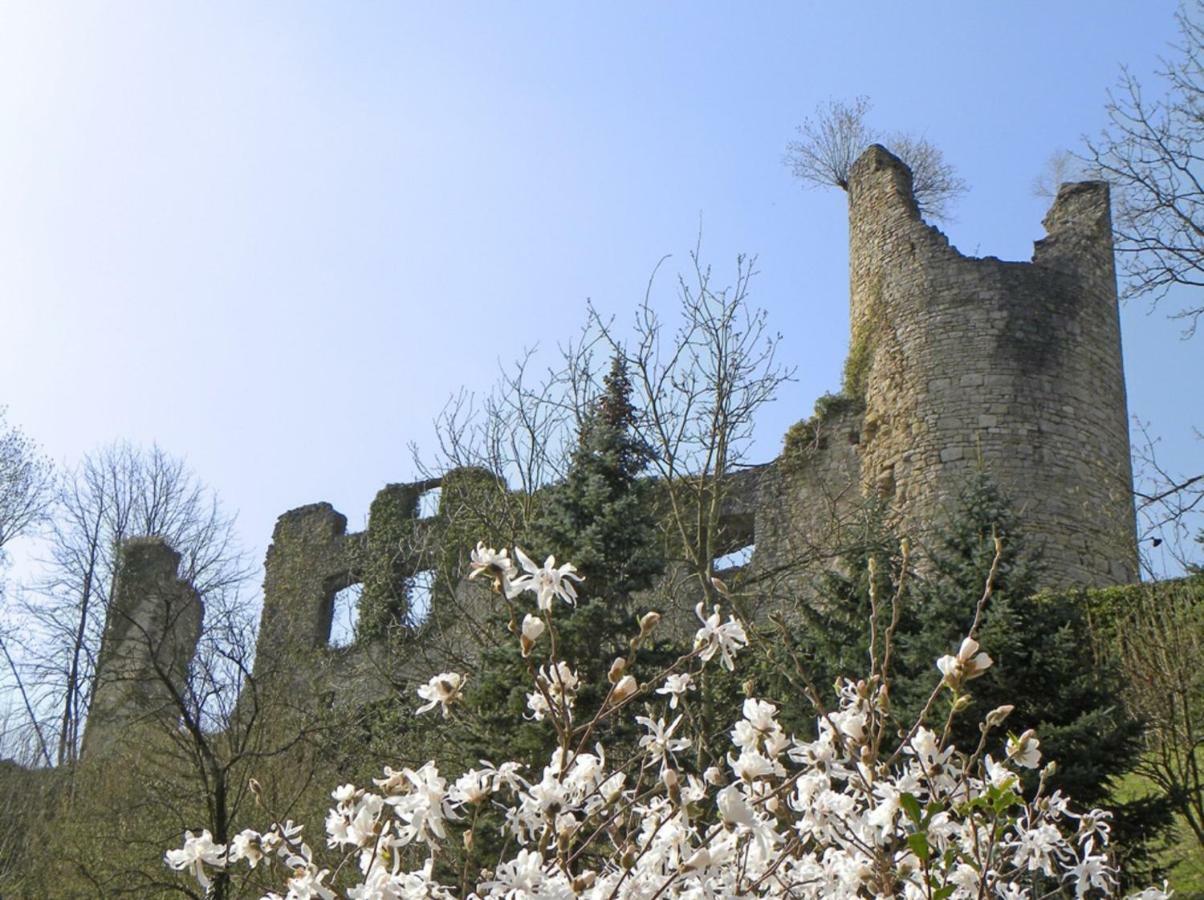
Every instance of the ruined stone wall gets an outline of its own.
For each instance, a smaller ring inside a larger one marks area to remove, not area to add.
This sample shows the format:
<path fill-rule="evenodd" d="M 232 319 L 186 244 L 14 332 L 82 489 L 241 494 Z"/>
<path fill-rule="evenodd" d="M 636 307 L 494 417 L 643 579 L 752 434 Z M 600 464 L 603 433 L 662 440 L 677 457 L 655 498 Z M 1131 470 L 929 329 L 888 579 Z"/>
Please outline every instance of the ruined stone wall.
<path fill-rule="evenodd" d="M 757 590 L 779 604 L 801 601 L 808 582 L 807 573 L 834 565 L 833 552 L 847 544 L 847 531 L 862 504 L 859 450 L 861 438 L 861 408 L 856 402 L 818 408 L 814 416 L 795 425 L 787 436 L 783 454 L 762 469 L 756 490 L 755 551 L 751 566 Z"/>
<path fill-rule="evenodd" d="M 923 546 L 924 524 L 935 521 L 968 472 L 981 464 L 1014 501 L 1029 536 L 1044 544 L 1052 585 L 1100 585 L 1135 580 L 1137 565 L 1127 419 L 1107 185 L 1097 182 L 1063 185 L 1044 223 L 1049 235 L 1038 243 L 1031 263 L 964 257 L 919 216 L 907 168 L 886 150 L 874 145 L 855 163 L 849 179 L 852 344 L 846 388 L 860 393 L 866 406 L 860 445 L 861 485 L 888 498 L 902 525 Z"/>
<path fill-rule="evenodd" d="M 165 715 L 174 717 L 179 706 L 172 696 L 184 696 L 188 669 L 200 637 L 203 614 L 202 603 L 191 585 L 177 578 L 180 555 L 160 538 L 129 539 L 121 546 L 115 590 L 97 663 L 97 679 L 80 753 L 84 760 L 102 755 L 121 741 L 136 737 L 137 729 Z"/>
<path fill-rule="evenodd" d="M 443 478 L 387 485 L 378 492 L 370 507 L 368 526 L 363 532 L 348 533 L 346 518 L 327 503 L 311 504 L 285 512 L 277 521 L 265 560 L 264 599 L 254 675 L 263 688 L 285 692 L 289 703 L 303 709 L 307 698 L 326 698 L 326 703 L 367 703 L 389 695 L 391 686 L 406 678 L 424 677 L 443 660 L 471 655 L 469 648 L 480 643 L 472 630 L 484 601 L 474 583 L 443 585 L 428 598 L 439 603 L 420 617 L 412 607 L 413 579 L 421 573 L 432 575 L 442 565 L 461 574 L 472 542 L 457 533 L 456 547 L 444 546 L 449 503 L 463 499 L 456 486 L 480 476 L 475 471 L 458 470 Z M 336 595 L 345 588 L 361 585 L 355 639 L 349 646 L 330 646 Z M 419 516 L 419 501 L 424 492 L 443 487 L 438 512 L 425 518 Z"/>
<path fill-rule="evenodd" d="M 821 399 L 815 416 L 792 427 L 780 458 L 731 476 L 722 511 L 720 554 L 755 544 L 750 563 L 729 575 L 770 604 L 802 602 L 806 571 L 831 565 L 866 498 L 880 500 L 922 555 L 928 527 L 941 518 L 974 468 L 986 469 L 1012 500 L 1029 537 L 1045 545 L 1049 587 L 1122 583 L 1136 579 L 1136 535 L 1107 185 L 1090 182 L 1063 186 L 1045 220 L 1046 234 L 1027 263 L 965 257 L 919 215 L 908 169 L 885 149 L 874 146 L 855 163 L 849 183 L 851 341 L 842 394 Z M 464 468 L 437 480 L 385 486 L 373 502 L 366 532 L 348 534 L 346 518 L 325 502 L 301 507 L 279 517 L 265 562 L 264 601 L 255 673 L 260 682 L 284 688 L 300 706 L 328 695 L 330 702 L 365 703 L 388 694 L 391 685 L 449 666 L 470 667 L 489 637 L 480 630 L 495 600 L 481 584 L 461 577 L 473 542 L 506 534 L 516 499 L 492 473 Z M 138 631 L 187 660 L 200 626 L 200 607 L 190 589 L 175 580 L 175 556 L 159 543 L 133 543 L 127 551 L 88 738 L 129 718 L 141 701 Z M 670 571 L 658 592 L 670 632 L 688 637 L 699 592 L 696 576 Z M 352 584 L 363 584 L 358 640 L 350 647 L 329 647 L 335 594 Z M 436 605 L 420 624 L 412 613 L 411 580 L 422 570 L 437 571 Z M 437 514 L 420 518 L 419 496 L 442 486 Z"/>

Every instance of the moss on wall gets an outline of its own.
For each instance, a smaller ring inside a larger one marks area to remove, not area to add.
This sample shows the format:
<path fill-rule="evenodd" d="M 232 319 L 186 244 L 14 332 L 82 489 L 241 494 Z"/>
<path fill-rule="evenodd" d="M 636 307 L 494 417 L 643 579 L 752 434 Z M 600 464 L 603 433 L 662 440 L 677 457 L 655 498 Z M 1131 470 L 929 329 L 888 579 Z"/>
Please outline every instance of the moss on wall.
<path fill-rule="evenodd" d="M 847 414 L 860 414 L 865 408 L 863 396 L 842 391 L 838 393 L 826 393 L 817 400 L 811 417 L 797 422 L 787 430 L 784 440 L 782 462 L 789 468 L 804 464 L 812 452 L 826 447 L 826 427 L 835 420 Z"/>
<path fill-rule="evenodd" d="M 847 397 L 865 400 L 870 369 L 873 359 L 876 336 L 886 323 L 882 300 L 882 277 L 879 273 L 866 287 L 864 297 L 865 315 L 852 322 L 850 345 L 843 368 L 841 393 Z"/>

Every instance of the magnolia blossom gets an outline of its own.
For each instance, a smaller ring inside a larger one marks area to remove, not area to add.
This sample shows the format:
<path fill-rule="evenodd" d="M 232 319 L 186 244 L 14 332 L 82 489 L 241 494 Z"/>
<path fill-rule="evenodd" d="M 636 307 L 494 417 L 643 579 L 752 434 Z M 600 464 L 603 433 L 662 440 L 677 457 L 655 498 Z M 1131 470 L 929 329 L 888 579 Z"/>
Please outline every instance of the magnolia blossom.
<path fill-rule="evenodd" d="M 487 573 L 493 580 L 494 590 L 504 594 L 509 592 L 510 582 L 518 572 L 508 554 L 508 550 L 504 549 L 500 551 L 487 547 L 483 542 L 479 542 L 470 555 L 470 562 L 471 570 L 467 578 L 472 579 L 483 573 Z"/>
<path fill-rule="evenodd" d="M 1034 731 L 1030 728 L 1018 737 L 1009 737 L 1007 744 L 1007 754 L 1009 759 L 1026 768 L 1036 768 L 1040 760 L 1039 741 Z"/>
<path fill-rule="evenodd" d="M 666 676 L 664 683 L 656 692 L 670 697 L 669 705 L 671 709 L 677 709 L 680 699 L 689 691 L 694 690 L 694 686 L 690 673 L 676 673 Z"/>
<path fill-rule="evenodd" d="M 699 720 L 688 704 L 694 681 L 716 655 L 729 670 L 749 640 L 741 623 L 699 606 L 695 650 L 676 661 L 634 722 L 640 733 L 633 758 L 629 744 L 611 758 L 594 727 L 605 717 L 627 716 L 639 686 L 627 663 L 611 666 L 610 698 L 587 724 L 573 722 L 573 705 L 581 686 L 578 671 L 554 654 L 535 671 L 530 711 L 558 739 L 543 768 L 485 762 L 449 778 L 431 761 L 417 768 L 386 769 L 367 790 L 348 783 L 334 789 L 325 827 L 331 861 L 321 861 L 293 823 L 240 832 L 226 849 L 206 832 L 186 834 L 183 848 L 166 852 L 166 864 L 209 885 L 209 873 L 243 861 L 284 887 L 265 900 L 333 900 L 336 888 L 351 900 L 462 897 L 503 900 L 769 898 L 813 900 L 892 896 L 905 900 L 1001 898 L 1012 900 L 1060 893 L 1114 897 L 1118 878 L 1108 855 L 1109 815 L 1097 810 L 1078 812 L 1061 792 L 1025 796 L 1020 771 L 1040 764 L 1039 740 L 1031 730 L 966 755 L 921 720 L 900 734 L 890 714 L 889 686 L 874 678 L 840 681 L 835 703 L 797 736 L 779 723 L 779 704 L 758 696 L 746 697 L 724 747 L 704 747 L 709 765 L 699 776 L 689 729 Z M 537 568 L 518 552 L 527 574 L 509 584 L 534 593 L 541 610 L 570 589 L 571 566 Z M 992 664 L 971 638 L 939 664 L 943 681 L 955 688 Z M 440 704 L 445 716 L 463 688 L 463 676 L 445 672 L 418 689 L 426 711 Z M 483 869 L 454 854 L 460 846 L 499 848 Z M 532 644 L 555 623 L 527 615 L 520 635 Z M 501 567 L 501 555 L 480 545 L 473 565 Z M 1166 885 L 1131 895 L 1138 900 L 1167 900 Z M 1011 711 L 1002 706 L 989 714 L 985 735 Z M 478 843 L 474 834 L 485 826 L 496 830 Z"/>
<path fill-rule="evenodd" d="M 191 870 L 194 876 L 203 888 L 208 888 L 210 882 L 205 869 L 206 865 L 219 870 L 225 867 L 226 845 L 213 843 L 211 832 L 206 828 L 198 836 L 189 831 L 185 833 L 184 846 L 179 849 L 166 851 L 165 861 L 168 866 L 177 870 Z"/>
<path fill-rule="evenodd" d="M 260 844 L 260 834 L 250 829 L 245 829 L 232 839 L 229 846 L 229 858 L 232 862 L 246 860 L 249 867 L 255 868 L 263 857 L 263 853 Z"/>
<path fill-rule="evenodd" d="M 725 669 L 734 670 L 734 657 L 736 652 L 747 646 L 748 642 L 747 636 L 742 625 L 730 616 L 726 623 L 721 623 L 720 607 L 715 605 L 710 616 L 703 616 L 705 605 L 701 601 L 696 607 L 696 614 L 703 626 L 696 632 L 694 643 L 695 650 L 701 650 L 700 657 L 703 661 L 710 661 L 718 651 Z"/>
<path fill-rule="evenodd" d="M 979 643 L 971 637 L 967 637 L 963 641 L 956 656 L 946 655 L 937 660 L 937 666 L 944 676 L 945 682 L 954 687 L 958 686 L 964 681 L 979 677 L 994 663 L 991 657 L 984 652 L 979 652 Z"/>
<path fill-rule="evenodd" d="M 536 690 L 528 695 L 528 707 L 532 712 L 532 718 L 537 721 L 541 720 L 556 709 L 567 715 L 571 715 L 579 683 L 578 674 L 566 663 L 562 661 L 554 665 L 541 667 L 536 678 Z"/>
<path fill-rule="evenodd" d="M 463 674 L 446 672 L 430 678 L 427 684 L 417 687 L 417 693 L 420 698 L 428 702 L 416 709 L 415 714 L 422 714 L 432 709 L 437 705 L 441 707 L 444 719 L 448 716 L 451 705 L 461 697 L 466 678 Z"/>
<path fill-rule="evenodd" d="M 527 589 L 533 591 L 536 595 L 537 606 L 541 611 L 550 612 L 553 598 L 558 597 L 570 605 L 575 605 L 577 596 L 573 581 L 581 582 L 583 579 L 577 575 L 575 567 L 569 562 L 556 568 L 554 556 L 548 556 L 543 566 L 537 566 L 520 548 L 516 547 L 515 553 L 526 574 L 513 580 L 507 592 L 507 597 L 514 598 Z"/>
<path fill-rule="evenodd" d="M 682 720 L 680 715 L 667 726 L 663 718 L 654 719 L 644 716 L 636 716 L 635 721 L 646 729 L 647 733 L 639 739 L 639 746 L 651 760 L 664 764 L 669 756 L 690 746 L 690 739 L 673 737 Z"/>

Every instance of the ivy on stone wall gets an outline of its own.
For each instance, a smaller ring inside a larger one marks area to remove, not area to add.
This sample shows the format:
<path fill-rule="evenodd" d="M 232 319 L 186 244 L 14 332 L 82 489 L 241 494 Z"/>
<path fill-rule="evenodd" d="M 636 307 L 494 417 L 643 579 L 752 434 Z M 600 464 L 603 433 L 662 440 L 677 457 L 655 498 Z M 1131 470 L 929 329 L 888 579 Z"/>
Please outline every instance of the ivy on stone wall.
<path fill-rule="evenodd" d="M 353 550 L 357 569 L 362 578 L 363 590 L 360 599 L 356 639 L 363 640 L 384 636 L 393 628 L 405 625 L 409 614 L 408 584 L 415 548 L 410 546 L 421 491 L 418 485 L 392 484 L 379 491 L 370 507 L 369 526 L 358 547 Z"/>

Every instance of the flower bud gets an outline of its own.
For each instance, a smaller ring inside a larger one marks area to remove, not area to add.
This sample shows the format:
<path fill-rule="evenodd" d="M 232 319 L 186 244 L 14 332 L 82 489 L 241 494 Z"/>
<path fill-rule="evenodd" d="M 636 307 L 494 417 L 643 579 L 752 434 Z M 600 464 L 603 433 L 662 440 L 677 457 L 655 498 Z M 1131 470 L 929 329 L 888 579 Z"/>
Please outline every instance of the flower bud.
<path fill-rule="evenodd" d="M 626 665 L 626 659 L 619 657 L 613 660 L 608 672 L 608 682 L 613 685 L 617 683 L 623 675 Z"/>
<path fill-rule="evenodd" d="M 647 637 L 661 620 L 661 615 L 655 611 L 649 611 L 642 616 L 639 621 L 640 637 Z"/>
<path fill-rule="evenodd" d="M 546 628 L 544 621 L 540 618 L 528 613 L 523 619 L 520 637 L 520 644 L 522 656 L 527 657 Z"/>
<path fill-rule="evenodd" d="M 613 690 L 613 699 L 616 703 L 621 702 L 635 693 L 638 689 L 638 684 L 632 675 L 624 675 L 615 686 Z"/>
<path fill-rule="evenodd" d="M 725 783 L 722 771 L 718 767 L 712 766 L 705 770 L 704 775 L 704 780 L 713 786 L 721 786 Z"/>
<path fill-rule="evenodd" d="M 620 865 L 623 869 L 630 870 L 635 864 L 639 857 L 639 850 L 632 844 L 627 844 L 621 852 L 619 860 Z"/>
<path fill-rule="evenodd" d="M 673 769 L 667 767 L 662 770 L 661 776 L 662 781 L 665 786 L 669 800 L 676 805 L 680 804 L 681 798 L 678 773 Z"/>
<path fill-rule="evenodd" d="M 986 725 L 989 727 L 995 727 L 1001 724 L 1011 713 L 1014 709 L 1014 705 L 1001 705 L 990 712 L 986 717 Z"/>
<path fill-rule="evenodd" d="M 582 875 L 575 878 L 572 883 L 572 888 L 575 894 L 579 895 L 588 891 L 594 885 L 596 878 L 594 871 L 588 871 Z"/>

